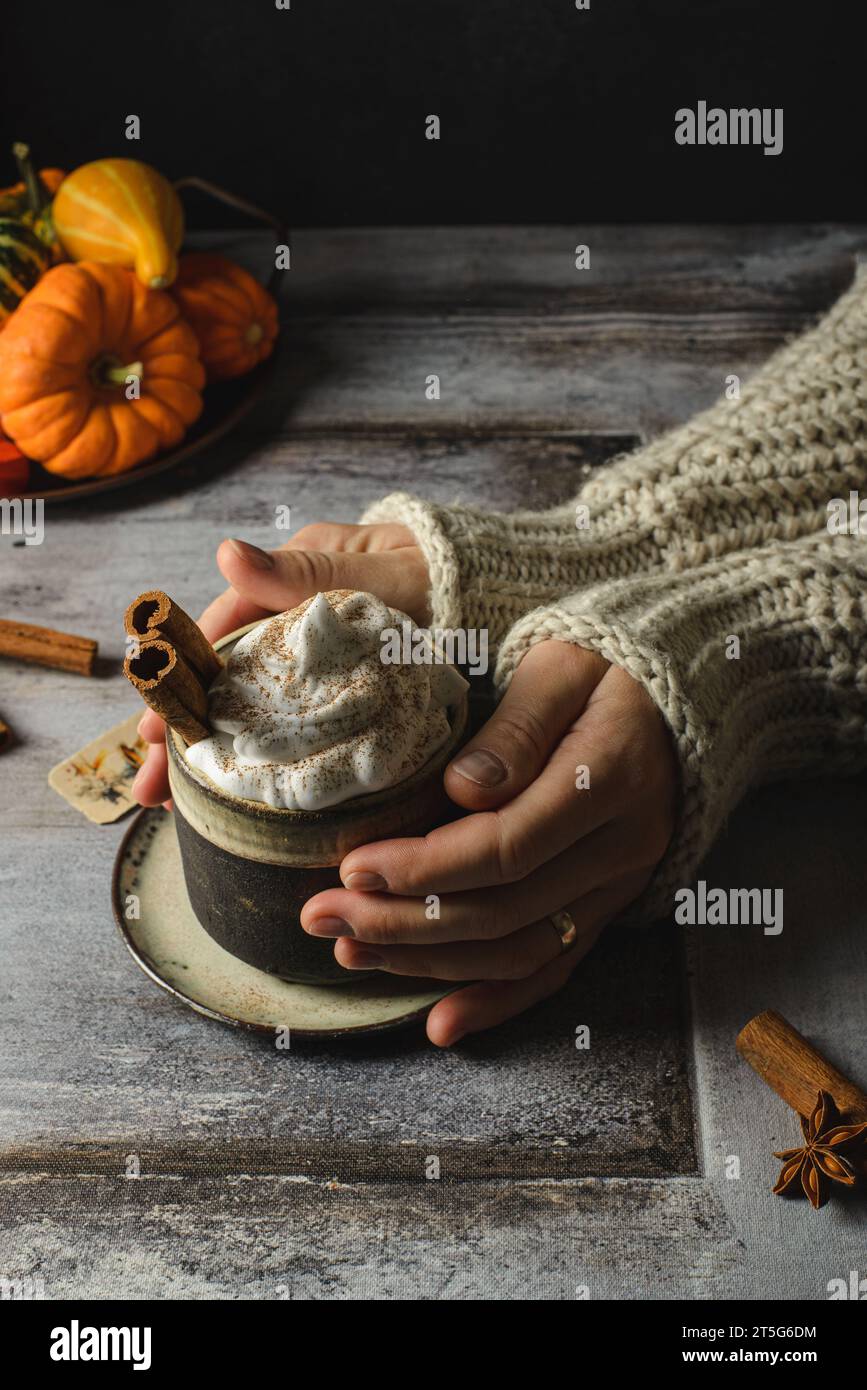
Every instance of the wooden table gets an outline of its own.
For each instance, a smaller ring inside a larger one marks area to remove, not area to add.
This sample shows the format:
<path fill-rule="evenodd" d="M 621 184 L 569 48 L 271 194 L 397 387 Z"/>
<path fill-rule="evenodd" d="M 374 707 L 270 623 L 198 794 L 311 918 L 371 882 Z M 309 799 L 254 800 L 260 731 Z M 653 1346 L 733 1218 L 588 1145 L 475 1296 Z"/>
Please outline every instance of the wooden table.
<path fill-rule="evenodd" d="M 715 399 L 729 374 L 745 375 L 843 290 L 865 238 L 864 228 L 643 227 L 307 231 L 297 234 L 285 290 L 283 354 L 268 399 L 231 439 L 175 475 L 86 505 L 49 510 L 42 547 L 0 546 L 0 613 L 98 637 L 105 660 L 94 681 L 5 662 L 0 673 L 0 707 L 21 740 L 0 761 L 3 829 L 0 868 L 0 1278 L 42 1280 L 46 1296 L 281 1298 L 573 1298 L 583 1285 L 591 1298 L 827 1298 L 827 1281 L 863 1266 L 863 1202 L 841 1201 L 821 1214 L 769 1197 L 777 1167 L 769 1151 L 794 1143 L 794 1117 L 735 1057 L 734 1034 L 760 1008 L 776 1006 L 850 1075 L 867 1078 L 863 1009 L 867 928 L 863 781 L 809 782 L 762 791 L 740 809 L 706 869 L 712 883 L 785 887 L 785 932 L 771 939 L 750 928 L 612 935 L 558 998 L 503 1028 L 440 1054 L 415 1033 L 353 1046 L 276 1048 L 205 1021 L 158 991 L 131 963 L 110 922 L 110 870 L 125 825 L 92 828 L 46 786 L 47 769 L 135 707 L 121 673 L 123 607 L 134 592 L 159 584 L 196 612 L 219 585 L 212 555 L 225 534 L 276 545 L 275 507 L 289 504 L 295 526 L 317 518 L 354 519 L 369 500 L 398 485 L 444 500 L 482 500 L 493 507 L 544 506 L 570 495 L 587 472 Z M 591 269 L 574 269 L 576 243 L 590 244 Z M 591 1050 L 575 1050 L 577 1025 L 591 1025 Z M 441 1179 L 425 1179 L 426 1156 L 441 1157 Z M 430 373 L 441 377 L 440 401 L 425 398 Z M 254 258 L 262 247 L 242 237 L 233 249 Z M 142 1176 L 126 1178 L 127 1155 L 138 1155 Z"/>

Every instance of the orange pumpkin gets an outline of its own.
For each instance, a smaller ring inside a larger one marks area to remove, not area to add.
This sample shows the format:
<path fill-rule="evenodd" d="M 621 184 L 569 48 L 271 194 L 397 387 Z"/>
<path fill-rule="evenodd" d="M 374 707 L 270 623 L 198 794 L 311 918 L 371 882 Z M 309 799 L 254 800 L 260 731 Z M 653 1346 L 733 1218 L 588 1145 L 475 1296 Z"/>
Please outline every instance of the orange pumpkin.
<path fill-rule="evenodd" d="M 183 236 L 183 210 L 177 193 L 165 177 L 146 163 L 122 158 L 106 158 L 81 166 L 67 176 L 58 189 L 52 207 L 53 225 L 63 249 L 71 259 L 105 262 L 133 269 L 143 284 L 150 288 L 167 288 L 173 281 L 177 271 L 177 255 Z"/>
<path fill-rule="evenodd" d="M 6 438 L 0 430 L 0 496 L 10 498 L 25 490 L 28 482 L 30 465 L 17 446 Z"/>
<path fill-rule="evenodd" d="M 184 317 L 193 327 L 199 342 L 201 356 L 209 381 L 218 381 L 242 375 L 250 371 L 271 354 L 278 332 L 278 310 L 274 299 L 252 275 L 229 259 L 219 254 L 194 252 L 181 257 L 178 275 L 171 291 Z"/>
<path fill-rule="evenodd" d="M 132 273 L 120 267 L 94 263 L 66 264 L 50 269 L 13 314 L 0 338 L 0 425 L 28 457 L 39 461 L 51 472 L 74 478 L 124 473 L 158 451 L 177 444 L 201 412 L 204 375 L 193 330 L 181 319 L 177 304 L 167 293 L 145 289 Z"/>

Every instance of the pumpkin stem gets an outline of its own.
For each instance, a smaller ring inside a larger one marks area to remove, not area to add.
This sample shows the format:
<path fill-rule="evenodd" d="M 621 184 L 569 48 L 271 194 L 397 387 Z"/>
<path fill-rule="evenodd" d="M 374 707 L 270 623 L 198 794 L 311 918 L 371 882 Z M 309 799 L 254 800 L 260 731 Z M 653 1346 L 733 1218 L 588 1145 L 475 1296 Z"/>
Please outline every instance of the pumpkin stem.
<path fill-rule="evenodd" d="M 141 379 L 144 371 L 144 363 L 139 361 L 126 365 L 121 364 L 116 357 L 103 357 L 96 362 L 92 369 L 92 377 L 97 386 L 106 388 L 111 387 L 124 387 L 127 383 L 127 379 L 131 376 Z"/>
<path fill-rule="evenodd" d="M 35 214 L 41 213 L 51 199 L 46 190 L 33 165 L 29 146 L 22 142 L 15 142 L 12 147 L 12 152 L 18 168 L 20 180 L 24 183 L 30 210 Z"/>
<path fill-rule="evenodd" d="M 256 345 L 262 340 L 264 333 L 261 324 L 254 322 L 247 329 L 244 336 L 247 343 L 252 346 Z"/>

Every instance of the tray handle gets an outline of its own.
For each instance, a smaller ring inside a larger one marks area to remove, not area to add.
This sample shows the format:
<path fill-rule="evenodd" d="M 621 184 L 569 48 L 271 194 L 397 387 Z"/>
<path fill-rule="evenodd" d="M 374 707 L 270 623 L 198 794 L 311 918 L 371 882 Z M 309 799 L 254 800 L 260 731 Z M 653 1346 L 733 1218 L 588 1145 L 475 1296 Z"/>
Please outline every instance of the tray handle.
<path fill-rule="evenodd" d="M 206 179 L 194 175 L 182 177 L 173 183 L 175 190 L 179 193 L 188 188 L 194 189 L 222 204 L 245 214 L 253 220 L 271 228 L 277 237 L 278 243 L 289 246 L 291 258 L 291 243 L 289 229 L 281 219 L 243 198 Z M 283 284 L 283 276 L 275 266 L 267 282 L 268 291 L 276 295 L 278 285 Z"/>

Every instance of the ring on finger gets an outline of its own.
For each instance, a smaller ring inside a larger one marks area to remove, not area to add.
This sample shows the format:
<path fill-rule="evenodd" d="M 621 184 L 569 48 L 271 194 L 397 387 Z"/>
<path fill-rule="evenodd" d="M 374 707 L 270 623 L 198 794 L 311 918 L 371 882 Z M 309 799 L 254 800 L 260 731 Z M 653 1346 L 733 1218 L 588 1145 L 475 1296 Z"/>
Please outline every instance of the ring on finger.
<path fill-rule="evenodd" d="M 561 952 L 567 952 L 575 946 L 578 938 L 578 927 L 570 913 L 564 910 L 549 914 L 549 919 L 560 939 Z"/>

